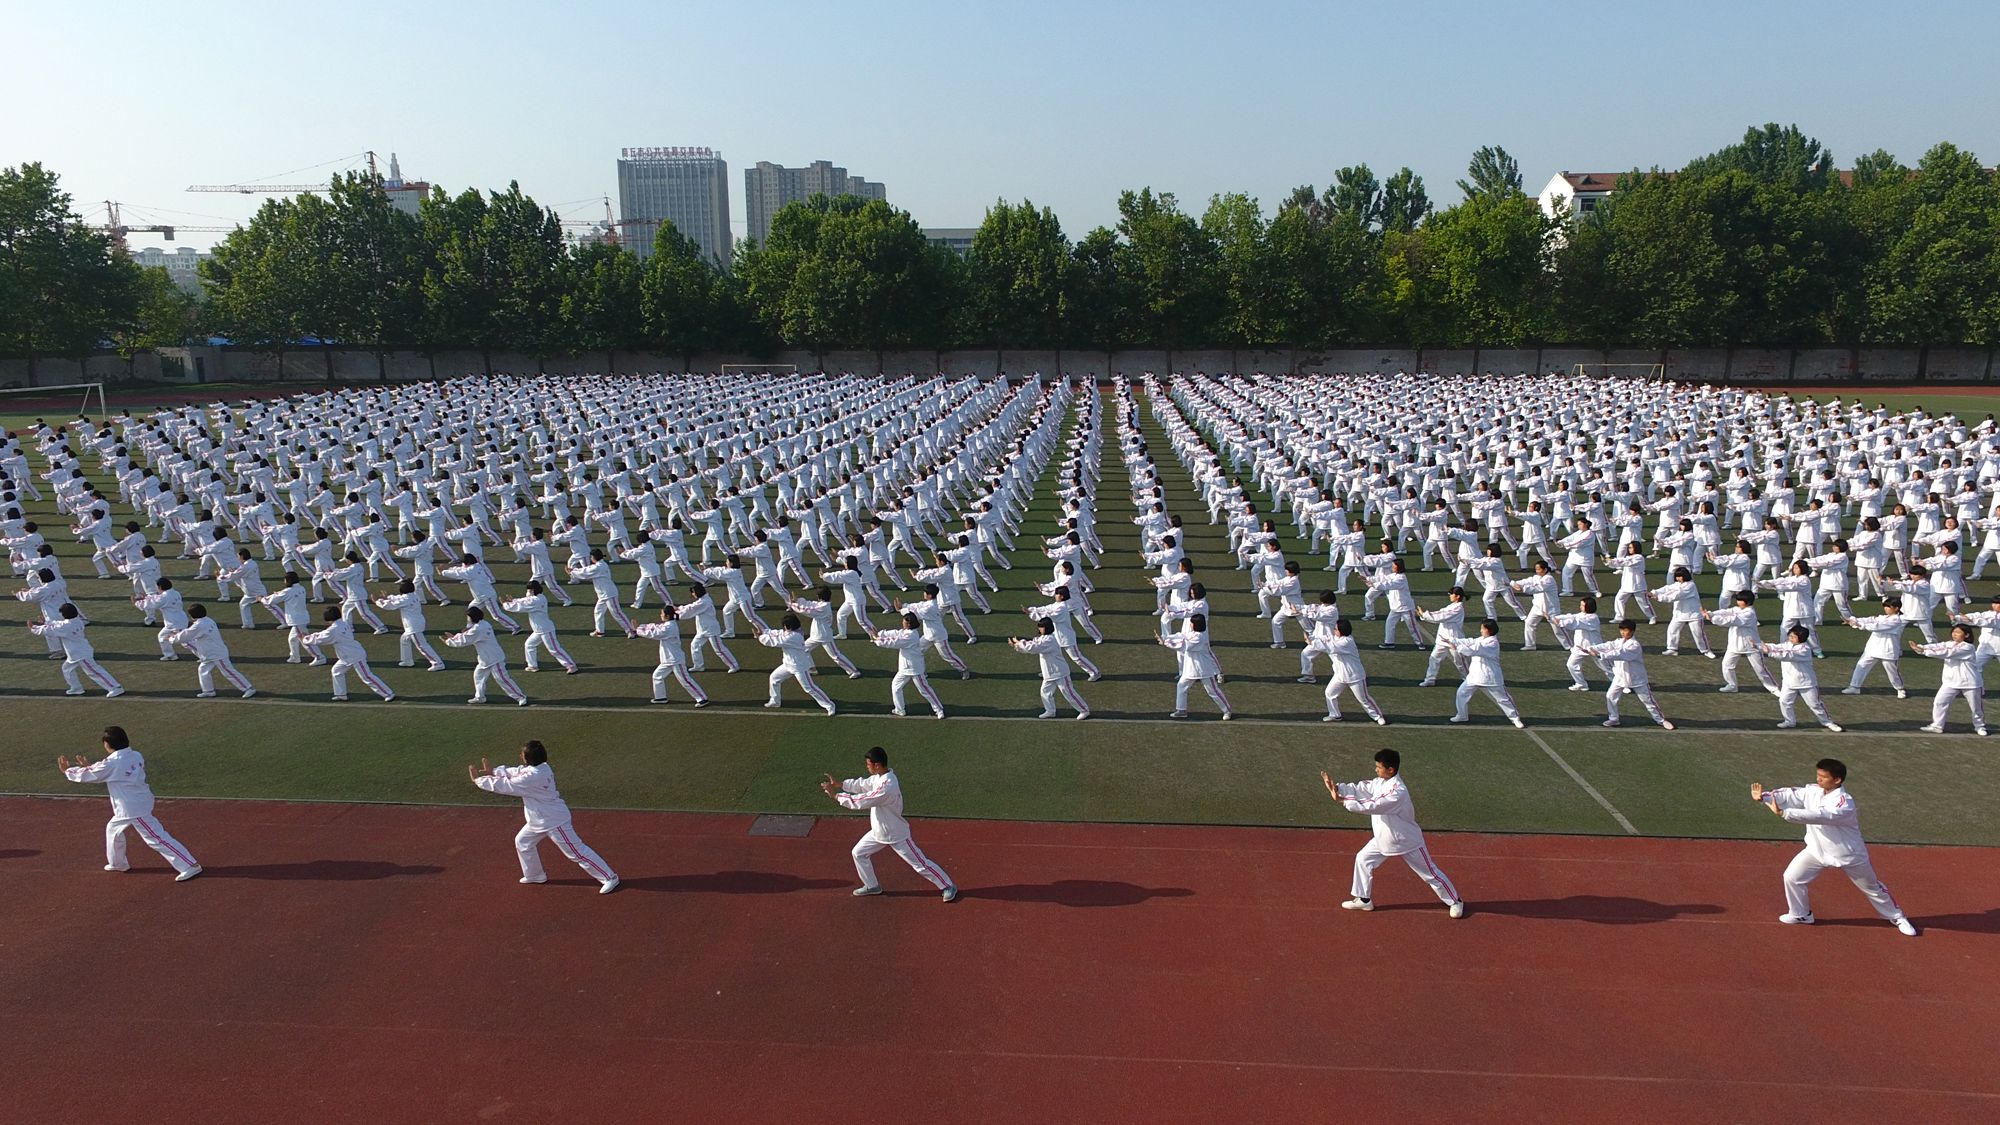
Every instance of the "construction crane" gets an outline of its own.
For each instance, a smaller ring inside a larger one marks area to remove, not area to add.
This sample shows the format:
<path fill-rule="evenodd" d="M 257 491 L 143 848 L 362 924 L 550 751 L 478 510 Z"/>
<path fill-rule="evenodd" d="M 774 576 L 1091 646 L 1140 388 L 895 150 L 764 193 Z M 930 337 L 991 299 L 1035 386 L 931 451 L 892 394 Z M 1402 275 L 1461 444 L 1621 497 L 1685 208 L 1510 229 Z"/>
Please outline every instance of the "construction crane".
<path fill-rule="evenodd" d="M 127 235 L 137 233 L 158 233 L 166 240 L 174 240 L 179 232 L 225 233 L 234 231 L 237 227 L 203 226 L 180 224 L 148 224 L 140 223 L 128 224 L 123 220 L 122 205 L 116 201 L 106 200 L 104 204 L 107 222 L 94 227 L 109 235 L 116 250 L 121 253 L 129 254 Z"/>
<path fill-rule="evenodd" d="M 291 194 L 320 192 L 327 190 L 327 184 L 323 182 L 311 184 L 260 183 L 209 185 L 191 185 L 186 190 L 190 192 L 226 192 L 244 194 Z M 366 151 L 277 174 L 274 178 L 333 164 L 347 165 L 359 158 L 365 158 L 369 177 L 373 179 L 379 178 L 375 151 Z"/>
<path fill-rule="evenodd" d="M 595 232 L 598 241 L 615 246 L 621 244 L 620 228 L 639 224 L 649 220 L 633 219 L 618 220 L 614 218 L 611 202 L 608 195 L 603 195 L 602 202 L 605 217 L 601 220 L 559 220 L 564 228 L 574 228 L 579 232 L 577 237 L 584 237 L 585 232 Z"/>

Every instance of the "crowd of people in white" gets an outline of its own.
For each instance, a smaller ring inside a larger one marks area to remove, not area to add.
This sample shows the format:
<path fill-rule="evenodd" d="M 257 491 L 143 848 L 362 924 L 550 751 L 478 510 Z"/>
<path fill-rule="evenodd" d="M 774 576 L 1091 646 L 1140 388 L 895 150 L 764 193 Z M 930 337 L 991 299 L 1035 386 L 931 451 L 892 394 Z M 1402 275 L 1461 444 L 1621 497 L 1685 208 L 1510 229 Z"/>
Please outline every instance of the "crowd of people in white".
<path fill-rule="evenodd" d="M 350 674 L 384 701 L 397 698 L 362 638 L 398 627 L 398 666 L 446 668 L 430 629 L 434 608 L 464 604 L 463 626 L 437 639 L 472 657 L 472 703 L 495 690 L 525 706 L 502 634 L 522 635 L 520 667 L 587 673 L 562 645 L 555 612 L 588 591 L 592 636 L 622 634 L 657 647 L 650 701 L 709 700 L 696 678 L 712 659 L 736 673 L 738 625 L 774 654 L 766 706 L 779 707 L 788 681 L 831 716 L 837 705 L 815 680 L 821 659 L 854 679 L 864 674 L 839 646 L 855 632 L 896 655 L 889 701 L 903 716 L 909 689 L 943 718 L 930 661 L 971 677 L 950 636 L 977 643 L 973 616 L 1020 555 L 1046 559 L 1030 632 L 1008 642 L 1040 667 L 1041 717 L 1091 714 L 1072 673 L 1100 677 L 1079 641 L 1105 642 L 1089 602 L 1102 568 L 1142 566 L 1155 592 L 1156 644 L 1171 650 L 1178 718 L 1197 684 L 1226 720 L 1234 715 L 1211 634 L 1210 582 L 1242 582 L 1279 649 L 1298 639 L 1302 684 L 1326 658 L 1325 719 L 1341 720 L 1343 696 L 1383 725 L 1354 628 L 1380 619 L 1385 649 L 1404 635 L 1430 650 L 1423 686 L 1456 671 L 1455 723 L 1482 693 L 1517 727 L 1525 722 L 1503 671 L 1502 607 L 1520 624 L 1520 649 L 1564 648 L 1571 691 L 1603 690 L 1609 727 L 1627 695 L 1673 730 L 1650 685 L 1639 629 L 1664 627 L 1664 649 L 1718 660 L 1721 692 L 1736 692 L 1746 663 L 1791 728 L 1800 702 L 1826 729 L 1840 731 L 1818 689 L 1822 630 L 1830 618 L 1866 636 L 1844 694 L 1859 694 L 1877 666 L 1900 697 L 1905 650 L 1943 663 L 1930 732 L 1962 701 L 1983 736 L 1983 667 L 2000 648 L 2000 610 L 1968 605 L 1966 588 L 2000 552 L 2000 436 L 1994 424 L 1731 389 L 1569 378 L 1149 376 L 1097 385 L 944 378 L 686 374 L 615 378 L 487 377 L 171 409 L 26 427 L 0 441 L 0 540 L 70 694 L 124 689 L 93 651 L 71 582 L 129 583 L 132 612 L 157 632 L 161 661 L 193 655 L 200 695 L 256 693 L 192 585 L 214 582 L 214 604 L 236 603 L 239 628 L 277 625 L 290 663 L 328 664 L 333 698 L 347 699 Z M 1096 520 L 1105 434 L 1119 451 L 1141 544 L 1138 560 L 1107 558 Z M 1197 573 L 1183 518 L 1225 529 L 1237 578 Z M 1147 412 L 1194 488 L 1169 487 L 1143 424 Z M 1031 503 L 1052 486 L 1056 533 L 1021 541 Z M 1450 570 L 1442 601 L 1421 606 L 1408 574 Z M 532 577 L 503 592 L 487 558 L 501 550 Z M 69 526 L 50 530 L 26 513 L 51 505 Z M 1777 634 L 1766 640 L 1759 610 L 1775 597 Z M 1312 594 L 1304 572 L 1315 564 L 1333 576 Z M 1713 604 L 1696 580 L 1712 569 Z"/>

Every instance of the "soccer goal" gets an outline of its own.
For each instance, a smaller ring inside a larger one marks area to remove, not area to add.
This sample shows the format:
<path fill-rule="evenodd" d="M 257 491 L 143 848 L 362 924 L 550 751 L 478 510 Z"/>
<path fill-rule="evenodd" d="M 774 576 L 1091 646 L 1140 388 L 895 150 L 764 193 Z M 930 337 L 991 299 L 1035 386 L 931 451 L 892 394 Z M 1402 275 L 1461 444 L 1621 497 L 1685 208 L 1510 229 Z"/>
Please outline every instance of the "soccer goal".
<path fill-rule="evenodd" d="M 719 372 L 724 375 L 739 374 L 796 374 L 798 369 L 795 364 L 722 364 Z"/>
<path fill-rule="evenodd" d="M 93 396 L 98 403 L 98 411 L 100 418 L 108 415 L 103 382 L 45 386 L 0 388 L 0 414 L 23 413 L 41 413 L 37 411 L 16 410 L 7 400 L 11 398 L 46 399 L 59 402 L 66 401 L 71 395 L 81 395 L 77 414 L 87 414 Z"/>
<path fill-rule="evenodd" d="M 1576 363 L 1573 367 L 1573 375 L 1586 378 L 1619 378 L 1664 381 L 1664 363 Z"/>

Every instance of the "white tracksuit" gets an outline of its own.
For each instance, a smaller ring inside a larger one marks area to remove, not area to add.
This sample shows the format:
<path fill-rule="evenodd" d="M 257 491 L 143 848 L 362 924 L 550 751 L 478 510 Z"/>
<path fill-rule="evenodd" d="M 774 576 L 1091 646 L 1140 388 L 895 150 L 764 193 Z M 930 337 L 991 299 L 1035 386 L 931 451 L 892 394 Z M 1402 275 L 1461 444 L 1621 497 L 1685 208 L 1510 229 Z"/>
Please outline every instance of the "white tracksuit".
<path fill-rule="evenodd" d="M 479 788 L 502 795 L 517 796 L 523 800 L 525 824 L 515 839 L 523 880 L 538 883 L 547 880 L 537 847 L 544 838 L 553 838 L 562 853 L 605 887 L 617 883 L 618 877 L 594 850 L 585 845 L 574 831 L 571 812 L 558 793 L 549 764 L 534 766 L 501 766 L 474 780 Z"/>
<path fill-rule="evenodd" d="M 135 750 L 128 748 L 115 751 L 102 760 L 87 766 L 67 768 L 64 775 L 72 782 L 106 784 L 114 814 L 106 825 L 106 865 L 122 872 L 129 868 L 124 833 L 128 827 L 136 830 L 144 842 L 169 862 L 178 873 L 196 870 L 201 866 L 186 848 L 170 835 L 153 813 L 155 798 L 147 783 L 143 756 Z"/>
<path fill-rule="evenodd" d="M 1866 897 L 1883 918 L 1893 922 L 1904 918 L 1904 912 L 1875 874 L 1859 829 L 1856 804 L 1843 786 L 1827 792 L 1814 785 L 1768 790 L 1764 797 L 1774 801 L 1784 820 L 1805 825 L 1805 848 L 1790 862 L 1783 877 L 1788 911 L 1794 918 L 1811 916 L 1809 884 L 1826 868 L 1840 868 Z"/>
<path fill-rule="evenodd" d="M 882 773 L 843 781 L 835 799 L 842 807 L 855 810 L 868 809 L 872 828 L 853 846 L 852 855 L 857 874 L 865 888 L 878 886 L 871 856 L 885 848 L 891 848 L 932 885 L 943 891 L 954 885 L 947 873 L 927 857 L 915 843 L 903 814 L 903 802 L 899 782 L 893 770 Z"/>
<path fill-rule="evenodd" d="M 1432 860 L 1415 817 L 1410 791 L 1400 776 L 1336 784 L 1336 790 L 1346 811 L 1369 815 L 1373 837 L 1356 855 L 1351 889 L 1355 898 L 1371 901 L 1374 872 L 1388 857 L 1402 856 L 1410 868 L 1448 905 L 1460 901 L 1456 888 Z"/>

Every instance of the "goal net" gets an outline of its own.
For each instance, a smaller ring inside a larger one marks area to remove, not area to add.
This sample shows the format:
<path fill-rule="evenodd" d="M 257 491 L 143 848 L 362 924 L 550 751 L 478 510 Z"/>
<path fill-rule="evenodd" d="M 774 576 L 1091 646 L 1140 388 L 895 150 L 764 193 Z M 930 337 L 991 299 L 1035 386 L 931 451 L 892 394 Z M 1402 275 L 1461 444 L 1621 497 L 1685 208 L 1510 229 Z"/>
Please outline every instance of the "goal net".
<path fill-rule="evenodd" d="M 724 375 L 739 374 L 796 374 L 798 369 L 796 364 L 722 364 L 719 372 Z"/>
<path fill-rule="evenodd" d="M 96 401 L 99 418 L 109 414 L 102 382 L 41 386 L 0 388 L 0 415 L 69 412 L 69 402 L 77 402 L 76 414 L 87 414 L 92 400 Z M 45 404 L 56 404 L 53 408 Z"/>
<path fill-rule="evenodd" d="M 1573 366 L 1573 375 L 1586 378 L 1620 378 L 1659 381 L 1664 379 L 1664 363 L 1578 363 Z"/>

